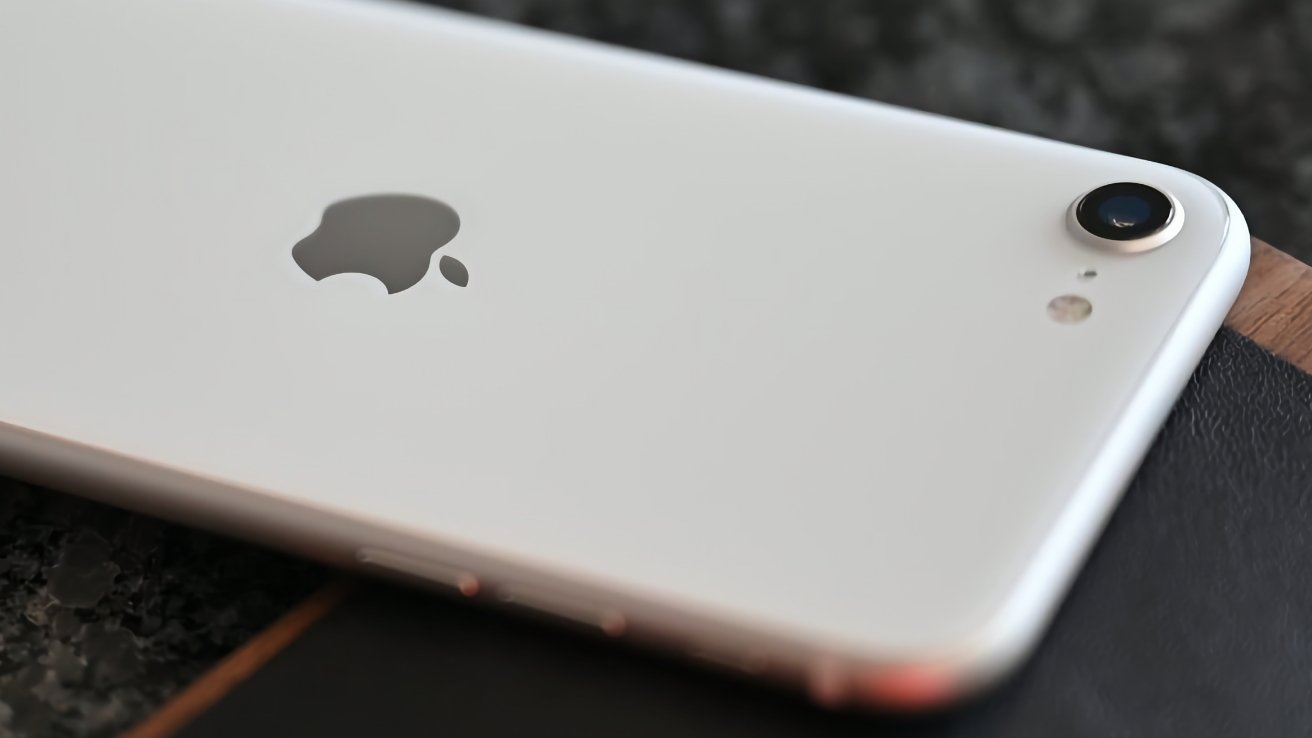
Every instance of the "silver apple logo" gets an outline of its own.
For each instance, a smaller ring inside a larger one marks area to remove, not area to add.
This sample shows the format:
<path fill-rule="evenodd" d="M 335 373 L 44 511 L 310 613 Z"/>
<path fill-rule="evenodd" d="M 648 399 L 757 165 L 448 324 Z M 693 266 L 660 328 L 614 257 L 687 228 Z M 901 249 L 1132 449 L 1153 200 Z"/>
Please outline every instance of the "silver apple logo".
<path fill-rule="evenodd" d="M 316 280 L 343 273 L 362 273 L 378 279 L 391 295 L 416 285 L 427 273 L 434 253 L 454 239 L 460 229 L 460 220 L 455 210 L 443 202 L 420 196 L 400 194 L 379 194 L 346 199 L 333 203 L 324 211 L 320 225 L 293 247 L 292 257 L 304 272 Z M 463 288 L 469 283 L 468 269 L 457 259 L 444 255 L 438 262 L 439 272 L 452 284 Z"/>

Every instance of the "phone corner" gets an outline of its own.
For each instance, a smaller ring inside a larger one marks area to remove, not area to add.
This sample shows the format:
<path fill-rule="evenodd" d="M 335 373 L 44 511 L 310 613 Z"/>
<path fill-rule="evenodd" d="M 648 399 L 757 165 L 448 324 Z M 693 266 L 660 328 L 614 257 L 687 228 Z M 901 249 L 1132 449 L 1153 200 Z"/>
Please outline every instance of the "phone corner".
<path fill-rule="evenodd" d="M 1218 295 L 1217 300 L 1223 308 L 1223 312 L 1229 311 L 1239 297 L 1248 274 L 1257 243 L 1252 237 L 1242 211 L 1231 197 L 1218 187 L 1204 179 L 1199 178 L 1219 199 L 1227 214 L 1226 227 L 1211 272 L 1211 281 L 1215 283 L 1215 291 Z M 1208 292 L 1204 288 L 1199 292 Z"/>
<path fill-rule="evenodd" d="M 1251 235 L 1243 212 L 1234 199 L 1223 189 L 1215 183 L 1196 173 L 1174 167 L 1170 167 L 1198 183 L 1215 197 L 1218 205 L 1224 216 L 1225 227 L 1218 245 L 1217 265 L 1232 271 L 1238 271 L 1241 277 L 1247 271 L 1251 249 Z"/>
<path fill-rule="evenodd" d="M 847 708 L 859 711 L 914 716 L 927 716 L 952 711 L 983 697 L 1000 687 L 1020 670 L 1035 650 L 1041 630 L 1014 623 L 1012 628 L 997 620 L 957 643 L 949 643 L 923 654 L 904 654 L 894 661 L 875 659 L 853 659 L 841 673 L 819 669 L 813 674 L 811 696 L 822 706 Z"/>

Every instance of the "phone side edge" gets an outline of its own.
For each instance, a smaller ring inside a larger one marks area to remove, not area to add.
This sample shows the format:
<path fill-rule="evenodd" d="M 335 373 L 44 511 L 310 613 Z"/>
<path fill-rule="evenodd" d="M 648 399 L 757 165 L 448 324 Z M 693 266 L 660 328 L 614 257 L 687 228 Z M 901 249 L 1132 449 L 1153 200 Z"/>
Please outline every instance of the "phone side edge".
<path fill-rule="evenodd" d="M 1213 184 L 1187 171 L 1216 194 L 1228 216 L 1227 225 L 1211 269 L 1196 287 L 1111 430 L 1007 601 L 971 637 L 937 654 L 926 654 L 924 662 L 891 669 L 874 663 L 849 676 L 857 700 L 871 707 L 897 707 L 916 710 L 942 707 L 980 693 L 1013 673 L 1037 646 L 1174 407 L 1243 287 L 1251 257 L 1252 243 L 1244 216 L 1230 197 Z"/>

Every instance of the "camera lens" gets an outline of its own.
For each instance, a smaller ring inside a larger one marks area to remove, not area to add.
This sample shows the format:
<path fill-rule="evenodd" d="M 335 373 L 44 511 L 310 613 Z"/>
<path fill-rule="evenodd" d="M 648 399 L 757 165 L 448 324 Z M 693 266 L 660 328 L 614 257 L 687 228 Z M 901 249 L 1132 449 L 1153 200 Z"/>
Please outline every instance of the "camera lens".
<path fill-rule="evenodd" d="M 1079 202 L 1075 211 L 1077 221 L 1084 230 L 1096 237 L 1113 241 L 1131 241 L 1144 238 L 1160 232 L 1174 221 L 1176 214 L 1172 199 L 1155 188 L 1139 183 L 1122 182 L 1101 186 L 1086 194 Z"/>

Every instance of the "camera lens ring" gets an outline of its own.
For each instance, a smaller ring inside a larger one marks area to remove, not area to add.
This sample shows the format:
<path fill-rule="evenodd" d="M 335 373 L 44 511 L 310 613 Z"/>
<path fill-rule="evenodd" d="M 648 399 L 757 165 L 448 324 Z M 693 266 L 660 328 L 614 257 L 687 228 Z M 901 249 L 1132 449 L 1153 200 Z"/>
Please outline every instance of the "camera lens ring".
<path fill-rule="evenodd" d="M 1097 187 L 1083 194 L 1072 203 L 1068 211 L 1067 220 L 1069 229 L 1085 243 L 1105 251 L 1124 253 L 1141 253 L 1160 247 L 1179 234 L 1183 224 L 1184 214 L 1182 206 L 1174 196 L 1150 185 L 1133 182 L 1115 182 Z"/>

